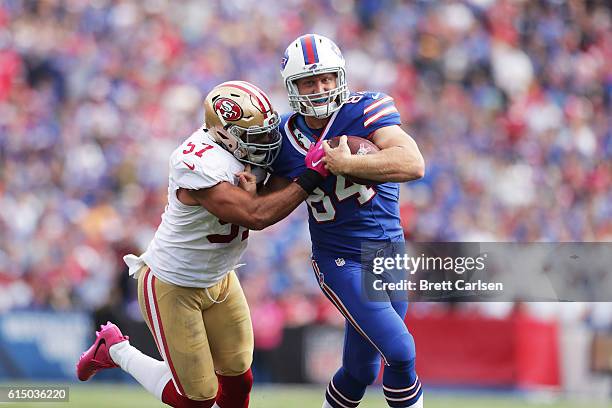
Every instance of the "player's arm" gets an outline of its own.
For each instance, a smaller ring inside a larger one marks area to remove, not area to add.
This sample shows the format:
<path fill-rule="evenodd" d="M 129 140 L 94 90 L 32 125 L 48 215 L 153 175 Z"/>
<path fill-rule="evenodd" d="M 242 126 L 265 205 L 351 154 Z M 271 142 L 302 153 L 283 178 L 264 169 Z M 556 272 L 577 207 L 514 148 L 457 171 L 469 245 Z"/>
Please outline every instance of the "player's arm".
<path fill-rule="evenodd" d="M 182 202 L 180 195 L 188 194 L 184 198 L 187 204 L 201 205 L 218 218 L 226 222 L 240 225 L 253 230 L 260 230 L 279 221 L 287 216 L 303 201 L 313 192 L 328 174 L 323 167 L 323 163 L 320 159 L 324 153 L 323 149 L 317 149 L 313 147 L 307 154 L 305 158 L 307 168 L 295 181 L 291 182 L 280 177 L 272 177 L 269 182 L 275 190 L 263 195 L 257 195 L 256 176 L 250 172 L 250 166 L 246 166 L 244 171 L 237 174 L 239 178 L 239 188 L 225 181 L 205 189 L 191 190 L 179 189 L 179 198 Z M 315 166 L 311 164 L 313 160 L 319 164 Z"/>
<path fill-rule="evenodd" d="M 193 200 L 223 221 L 243 226 L 253 230 L 260 230 L 277 222 L 289 215 L 298 205 L 308 197 L 309 193 L 296 182 L 289 182 L 285 188 L 263 196 L 254 194 L 228 182 L 222 182 L 210 188 L 197 190 L 185 190 Z"/>
<path fill-rule="evenodd" d="M 271 175 L 265 184 L 257 189 L 257 195 L 266 195 L 280 190 L 284 188 L 291 183 L 291 180 L 280 176 Z"/>
<path fill-rule="evenodd" d="M 325 153 L 324 161 L 328 170 L 332 173 L 338 175 L 348 175 L 381 182 L 404 182 L 423 178 L 425 169 L 424 160 L 416 143 L 413 138 L 396 125 L 382 127 L 376 130 L 371 137 L 372 142 L 382 150 L 374 154 L 364 155 L 351 155 L 350 150 L 346 142 L 346 138 L 342 138 L 337 148 L 331 149 L 326 142 L 324 145 Z"/>

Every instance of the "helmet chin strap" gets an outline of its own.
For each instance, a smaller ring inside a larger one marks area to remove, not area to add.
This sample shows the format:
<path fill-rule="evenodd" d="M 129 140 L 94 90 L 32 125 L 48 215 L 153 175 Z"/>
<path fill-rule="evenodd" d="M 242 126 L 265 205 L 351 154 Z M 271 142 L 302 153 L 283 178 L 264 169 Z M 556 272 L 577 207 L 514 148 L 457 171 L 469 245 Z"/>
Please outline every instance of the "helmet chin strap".
<path fill-rule="evenodd" d="M 337 107 L 337 101 L 333 101 L 328 104 L 321 106 L 310 106 L 302 102 L 300 104 L 304 107 L 305 113 L 320 119 L 327 118 L 331 116 Z"/>
<path fill-rule="evenodd" d="M 250 156 L 250 154 L 254 154 L 256 152 L 257 148 L 252 146 L 243 146 L 239 145 L 234 151 L 233 153 L 234 157 L 240 160 Z"/>
<path fill-rule="evenodd" d="M 336 108 L 337 108 L 337 104 L 334 100 L 328 104 L 324 106 L 314 106 L 313 109 L 314 113 L 317 118 L 326 118 L 331 116 Z"/>
<path fill-rule="evenodd" d="M 233 154 L 235 158 L 240 159 L 244 158 L 247 154 L 244 148 L 240 147 L 239 147 L 234 150 Z"/>

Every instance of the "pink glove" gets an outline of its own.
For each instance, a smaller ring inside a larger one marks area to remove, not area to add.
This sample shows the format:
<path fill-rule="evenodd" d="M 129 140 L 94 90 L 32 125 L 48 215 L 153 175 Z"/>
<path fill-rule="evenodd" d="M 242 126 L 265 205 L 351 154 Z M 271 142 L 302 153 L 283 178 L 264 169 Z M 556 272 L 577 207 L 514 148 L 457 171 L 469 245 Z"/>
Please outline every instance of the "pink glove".
<path fill-rule="evenodd" d="M 323 147 L 324 140 L 321 140 L 315 144 L 311 144 L 305 158 L 305 163 L 306 167 L 319 173 L 321 176 L 326 177 L 329 175 L 329 171 L 325 167 L 323 160 L 325 155 L 325 151 Z"/>

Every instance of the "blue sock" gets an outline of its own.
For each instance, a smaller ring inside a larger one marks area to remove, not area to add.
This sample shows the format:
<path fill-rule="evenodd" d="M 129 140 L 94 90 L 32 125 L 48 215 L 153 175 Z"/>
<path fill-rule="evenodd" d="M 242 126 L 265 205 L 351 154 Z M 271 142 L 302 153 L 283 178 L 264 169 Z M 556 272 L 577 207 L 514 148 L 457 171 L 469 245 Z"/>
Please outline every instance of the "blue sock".
<path fill-rule="evenodd" d="M 328 385 L 325 396 L 327 403 L 334 408 L 341 408 L 345 407 L 354 408 L 358 406 L 365 393 L 368 384 L 365 384 L 352 377 L 342 366 L 336 373 Z"/>
<path fill-rule="evenodd" d="M 409 407 L 417 402 L 423 392 L 422 387 L 415 370 L 415 359 L 404 363 L 392 363 L 384 368 L 383 381 L 383 391 L 389 407 Z"/>

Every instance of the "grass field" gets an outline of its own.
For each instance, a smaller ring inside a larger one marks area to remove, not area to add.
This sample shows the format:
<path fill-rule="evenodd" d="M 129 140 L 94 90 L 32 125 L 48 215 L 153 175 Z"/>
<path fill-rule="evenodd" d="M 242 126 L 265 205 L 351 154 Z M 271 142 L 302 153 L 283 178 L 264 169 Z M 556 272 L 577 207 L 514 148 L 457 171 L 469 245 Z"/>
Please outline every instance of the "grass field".
<path fill-rule="evenodd" d="M 76 408 L 115 408 L 166 407 L 137 386 L 106 384 L 70 384 L 70 402 L 66 403 L 21 403 L 6 405 L 20 408 L 65 407 Z M 592 408 L 599 407 L 612 408 L 612 405 L 596 405 L 592 403 L 577 403 L 549 401 L 537 403 L 528 401 L 519 397 L 466 394 L 462 392 L 441 392 L 431 391 L 426 394 L 425 404 L 427 408 L 513 408 L 521 407 L 536 408 Z M 308 407 L 317 408 L 321 407 L 321 402 L 323 386 L 301 387 L 284 387 L 261 386 L 255 388 L 253 392 L 250 407 L 255 408 L 297 408 Z M 368 394 L 359 408 L 383 408 L 388 406 L 384 403 L 381 389 L 373 388 L 368 390 Z"/>

